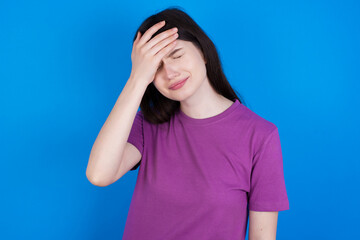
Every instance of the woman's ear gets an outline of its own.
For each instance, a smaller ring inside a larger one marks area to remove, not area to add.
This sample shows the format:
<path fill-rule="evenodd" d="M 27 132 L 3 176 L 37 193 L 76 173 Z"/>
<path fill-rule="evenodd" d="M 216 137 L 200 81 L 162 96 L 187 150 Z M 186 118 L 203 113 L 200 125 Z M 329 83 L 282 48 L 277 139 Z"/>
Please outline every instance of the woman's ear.
<path fill-rule="evenodd" d="M 203 51 L 202 53 L 201 51 L 201 55 L 205 64 L 207 63 L 206 59 L 205 59 Z"/>
<path fill-rule="evenodd" d="M 202 57 L 205 64 L 207 63 L 206 59 L 205 58 L 203 53 L 202 52 Z"/>

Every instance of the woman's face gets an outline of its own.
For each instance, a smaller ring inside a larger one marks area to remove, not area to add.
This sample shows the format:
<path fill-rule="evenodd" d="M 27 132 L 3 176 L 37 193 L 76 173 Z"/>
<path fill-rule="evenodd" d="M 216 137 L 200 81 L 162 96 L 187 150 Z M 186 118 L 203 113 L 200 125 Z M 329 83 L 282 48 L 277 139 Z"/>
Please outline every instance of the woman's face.
<path fill-rule="evenodd" d="M 205 62 L 202 52 L 191 42 L 177 39 L 177 43 L 173 49 L 161 61 L 153 82 L 158 91 L 167 98 L 177 101 L 182 101 L 195 93 L 196 91 L 207 78 Z M 170 88 L 173 84 L 180 82 L 185 79 L 187 79 L 181 87 L 176 89 Z"/>

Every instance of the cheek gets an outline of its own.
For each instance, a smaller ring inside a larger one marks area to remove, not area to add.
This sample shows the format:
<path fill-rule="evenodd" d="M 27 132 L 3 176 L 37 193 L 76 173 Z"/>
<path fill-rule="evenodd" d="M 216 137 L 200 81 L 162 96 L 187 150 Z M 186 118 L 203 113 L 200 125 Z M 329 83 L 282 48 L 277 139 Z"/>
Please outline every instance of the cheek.
<path fill-rule="evenodd" d="M 192 55 L 187 57 L 183 59 L 183 63 L 187 65 L 188 67 L 193 69 L 197 69 L 201 68 L 205 66 L 205 64 L 200 56 L 196 54 L 194 54 Z"/>
<path fill-rule="evenodd" d="M 164 95 L 166 93 L 163 91 L 166 91 L 167 86 L 165 82 L 159 78 L 157 79 L 156 77 L 153 82 L 153 83 L 155 87 L 160 93 Z"/>
<path fill-rule="evenodd" d="M 161 85 L 159 79 L 155 78 L 153 82 L 153 83 L 156 89 L 157 87 L 158 91 L 160 87 L 161 89 Z"/>
<path fill-rule="evenodd" d="M 195 61 L 193 60 L 195 60 L 193 55 L 187 54 L 183 54 L 185 55 L 181 58 L 180 62 L 181 60 L 182 65 L 189 67 L 192 66 Z"/>

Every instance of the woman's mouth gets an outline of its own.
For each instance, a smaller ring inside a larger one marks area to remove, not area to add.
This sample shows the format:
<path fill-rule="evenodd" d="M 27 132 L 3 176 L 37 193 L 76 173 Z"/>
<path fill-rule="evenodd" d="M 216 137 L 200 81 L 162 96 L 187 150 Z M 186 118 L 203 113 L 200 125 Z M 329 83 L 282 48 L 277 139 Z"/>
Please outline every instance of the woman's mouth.
<path fill-rule="evenodd" d="M 187 77 L 187 78 L 175 84 L 170 87 L 169 88 L 169 89 L 174 90 L 176 90 L 182 87 L 185 83 L 189 77 Z"/>

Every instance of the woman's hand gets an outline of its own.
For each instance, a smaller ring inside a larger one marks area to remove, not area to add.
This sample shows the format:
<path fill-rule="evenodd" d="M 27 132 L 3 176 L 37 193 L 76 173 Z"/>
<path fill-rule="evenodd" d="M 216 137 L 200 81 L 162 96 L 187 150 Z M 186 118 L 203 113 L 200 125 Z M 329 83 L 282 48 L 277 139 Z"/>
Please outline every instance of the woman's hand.
<path fill-rule="evenodd" d="M 157 70 L 162 58 L 167 54 L 175 47 L 176 43 L 175 41 L 178 37 L 177 28 L 173 28 L 165 31 L 159 34 L 149 41 L 152 35 L 165 25 L 165 20 L 156 24 L 151 27 L 141 36 L 140 32 L 137 33 L 137 36 L 134 42 L 131 56 L 132 64 L 132 68 L 130 76 L 134 81 L 144 81 L 147 85 L 151 83 L 154 79 Z"/>

